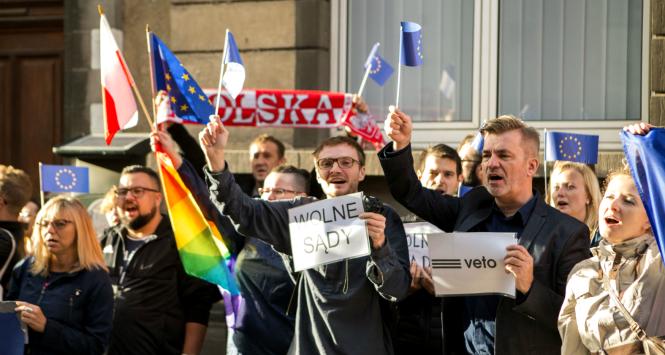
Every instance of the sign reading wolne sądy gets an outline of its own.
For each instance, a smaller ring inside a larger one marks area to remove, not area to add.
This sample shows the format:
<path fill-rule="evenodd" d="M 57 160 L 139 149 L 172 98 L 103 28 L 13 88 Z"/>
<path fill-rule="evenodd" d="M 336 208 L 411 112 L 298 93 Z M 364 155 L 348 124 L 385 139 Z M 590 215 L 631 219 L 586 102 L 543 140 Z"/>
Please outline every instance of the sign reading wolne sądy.
<path fill-rule="evenodd" d="M 364 212 L 362 200 L 362 193 L 356 193 L 324 200 L 293 208 L 288 211 L 291 244 L 295 272 L 346 259 L 365 256 L 370 254 L 370 246 L 365 221 L 357 217 Z"/>

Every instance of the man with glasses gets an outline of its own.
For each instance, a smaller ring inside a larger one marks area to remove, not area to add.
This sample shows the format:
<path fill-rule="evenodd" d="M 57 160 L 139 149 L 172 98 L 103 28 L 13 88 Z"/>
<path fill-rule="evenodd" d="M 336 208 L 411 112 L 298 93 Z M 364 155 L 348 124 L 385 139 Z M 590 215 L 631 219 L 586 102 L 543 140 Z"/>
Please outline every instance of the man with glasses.
<path fill-rule="evenodd" d="M 473 146 L 474 139 L 476 138 L 477 133 L 471 133 L 464 137 L 464 139 L 458 144 L 457 153 L 461 159 L 463 180 L 464 186 L 472 188 L 482 184 L 483 176 L 483 172 L 481 168 L 481 152 L 478 152 Z"/>
<path fill-rule="evenodd" d="M 101 241 L 104 255 L 115 289 L 115 305 L 113 327 L 108 354 L 195 354 L 200 352 L 206 329 L 211 306 L 221 298 L 216 286 L 186 274 L 180 260 L 169 219 L 158 211 L 163 199 L 158 174 L 150 168 L 134 165 L 123 169 L 116 193 L 121 222 L 119 226 L 107 229 Z"/>
<path fill-rule="evenodd" d="M 403 227 L 398 215 L 389 207 L 384 205 L 382 213 L 365 212 L 359 216 L 365 220 L 370 238 L 371 252 L 369 256 L 336 262 L 306 270 L 301 273 L 297 283 L 296 329 L 289 353 L 304 354 L 341 353 L 366 354 L 392 354 L 392 345 L 387 322 L 382 315 L 382 299 L 395 301 L 406 297 L 410 281 L 408 266 L 408 251 Z M 211 195 L 224 214 L 230 216 L 238 225 L 239 232 L 245 235 L 259 238 L 273 245 L 280 253 L 291 254 L 288 218 L 288 209 L 313 201 L 309 198 L 297 198 L 293 200 L 269 202 L 247 198 L 236 183 L 224 159 L 224 155 L 229 133 L 217 116 L 198 136 L 207 161 L 205 172 Z M 317 179 L 327 197 L 331 198 L 357 192 L 359 183 L 365 178 L 365 155 L 356 141 L 347 137 L 332 137 L 322 142 L 313 154 L 315 160 Z"/>

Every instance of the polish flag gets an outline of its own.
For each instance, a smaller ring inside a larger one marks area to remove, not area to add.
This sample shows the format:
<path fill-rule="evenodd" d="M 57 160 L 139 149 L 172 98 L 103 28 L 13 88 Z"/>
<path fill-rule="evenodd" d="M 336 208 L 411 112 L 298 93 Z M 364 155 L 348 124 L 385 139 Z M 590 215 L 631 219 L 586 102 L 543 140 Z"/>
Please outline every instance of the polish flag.
<path fill-rule="evenodd" d="M 110 144 L 114 136 L 118 131 L 133 127 L 138 123 L 138 114 L 136 102 L 132 92 L 131 84 L 133 83 L 133 79 L 128 69 L 124 59 L 113 36 L 111 29 L 103 13 L 100 18 L 100 68 L 101 74 L 102 96 L 104 111 L 105 139 L 108 146 Z"/>

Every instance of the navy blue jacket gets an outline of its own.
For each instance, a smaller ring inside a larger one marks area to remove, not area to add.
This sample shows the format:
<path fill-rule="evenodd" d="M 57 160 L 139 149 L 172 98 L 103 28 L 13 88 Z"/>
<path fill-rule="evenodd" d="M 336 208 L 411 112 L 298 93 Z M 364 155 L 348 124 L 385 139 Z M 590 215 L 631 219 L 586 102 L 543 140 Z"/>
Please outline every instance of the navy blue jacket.
<path fill-rule="evenodd" d="M 113 291 L 108 273 L 103 270 L 82 270 L 70 273 L 50 273 L 49 276 L 34 275 L 29 271 L 35 259 L 31 257 L 20 262 L 13 272 L 8 295 L 8 300 L 18 300 L 37 305 L 41 308 L 47 320 L 44 332 L 40 333 L 30 330 L 28 348 L 31 354 L 102 354 L 108 344 L 112 327 L 113 305 Z"/>

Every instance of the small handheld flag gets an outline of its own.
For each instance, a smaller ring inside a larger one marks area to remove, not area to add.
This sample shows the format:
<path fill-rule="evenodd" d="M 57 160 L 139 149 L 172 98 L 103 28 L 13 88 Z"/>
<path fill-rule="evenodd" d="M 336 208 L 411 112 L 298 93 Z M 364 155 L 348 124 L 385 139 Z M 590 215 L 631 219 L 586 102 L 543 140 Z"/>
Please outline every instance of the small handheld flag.
<path fill-rule="evenodd" d="M 589 135 L 561 132 L 547 131 L 546 138 L 546 150 L 545 161 L 551 161 L 558 160 L 578 162 L 588 164 L 596 164 L 598 159 L 598 154 L 599 136 L 595 135 Z"/>
<path fill-rule="evenodd" d="M 423 64 L 422 30 L 422 27 L 418 24 L 414 22 L 402 21 L 400 24 L 400 48 L 399 61 L 400 65 L 398 66 L 396 94 L 395 107 L 399 107 L 399 103 L 401 80 L 401 65 L 412 66 L 418 66 Z"/>
<path fill-rule="evenodd" d="M 638 191 L 647 213 L 654 236 L 658 244 L 661 255 L 665 263 L 665 216 L 662 212 L 665 208 L 665 128 L 654 128 L 644 136 L 634 135 L 622 130 L 621 135 L 625 155 Z"/>
<path fill-rule="evenodd" d="M 418 24 L 414 22 L 402 21 L 401 24 L 401 38 L 402 44 L 401 49 L 400 64 L 408 66 L 418 66 L 423 64 L 422 30 L 422 27 Z"/>
<path fill-rule="evenodd" d="M 138 122 L 138 114 L 136 102 L 132 93 L 133 79 L 115 39 L 104 14 L 100 12 L 100 66 L 105 137 L 106 145 L 110 144 L 114 136 L 118 131 L 130 128 L 136 126 Z"/>
<path fill-rule="evenodd" d="M 150 36 L 153 56 L 153 62 L 155 86 L 156 90 L 162 90 L 167 92 L 169 96 L 169 104 L 174 115 L 186 122 L 204 124 L 208 123 L 209 116 L 213 113 L 214 109 L 208 98 L 198 84 L 195 79 L 186 69 L 158 36 L 151 32 Z"/>
<path fill-rule="evenodd" d="M 391 77 L 394 71 L 393 67 L 383 58 L 378 54 L 378 47 L 377 50 L 374 50 L 367 59 L 364 65 L 364 69 L 369 69 L 369 77 L 373 79 L 378 85 L 383 86 L 387 80 Z"/>
<path fill-rule="evenodd" d="M 482 133 L 478 132 L 471 143 L 471 146 L 474 150 L 480 154 L 482 154 L 483 149 L 484 145 L 484 137 Z"/>
<path fill-rule="evenodd" d="M 42 191 L 47 192 L 68 192 L 89 193 L 89 172 L 87 167 L 52 165 L 40 164 L 41 186 Z"/>
<path fill-rule="evenodd" d="M 231 96 L 235 99 L 242 90 L 245 78 L 245 69 L 236 44 L 234 37 L 229 30 L 227 33 L 227 49 L 224 55 L 224 62 L 226 65 L 226 69 L 222 81 L 224 86 Z"/>

